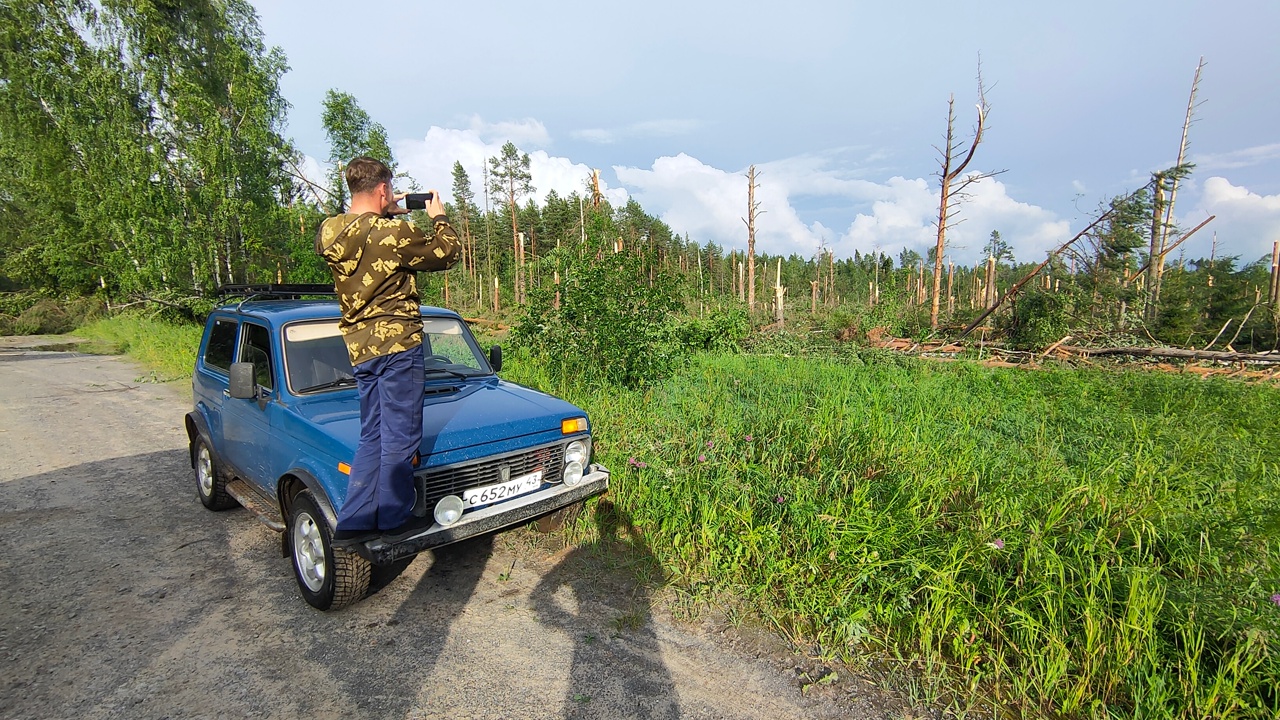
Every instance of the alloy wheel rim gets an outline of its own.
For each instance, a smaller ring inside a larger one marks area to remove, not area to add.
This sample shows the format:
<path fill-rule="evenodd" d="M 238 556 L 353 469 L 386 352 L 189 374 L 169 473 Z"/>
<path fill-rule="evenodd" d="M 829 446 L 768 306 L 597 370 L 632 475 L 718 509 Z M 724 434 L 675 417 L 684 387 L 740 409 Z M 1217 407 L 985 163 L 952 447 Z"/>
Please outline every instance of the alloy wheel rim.
<path fill-rule="evenodd" d="M 198 453 L 197 466 L 197 472 L 199 488 L 203 496 L 208 497 L 212 496 L 213 490 L 213 476 L 211 458 L 208 449 L 202 445 Z"/>
<path fill-rule="evenodd" d="M 323 540 L 319 526 L 309 514 L 304 512 L 297 517 L 292 533 L 294 561 L 299 577 L 311 592 L 319 592 L 325 580 L 326 568 Z"/>

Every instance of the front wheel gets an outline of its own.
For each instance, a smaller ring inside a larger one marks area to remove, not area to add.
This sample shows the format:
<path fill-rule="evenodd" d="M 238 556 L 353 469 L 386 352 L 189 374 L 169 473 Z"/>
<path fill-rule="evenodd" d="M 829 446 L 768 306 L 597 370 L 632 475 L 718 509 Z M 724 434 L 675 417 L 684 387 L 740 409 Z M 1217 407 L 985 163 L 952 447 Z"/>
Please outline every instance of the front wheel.
<path fill-rule="evenodd" d="M 208 446 L 202 437 L 198 437 L 193 448 L 194 465 L 198 495 L 203 505 L 210 510 L 224 510 L 237 506 L 237 501 L 226 490 L 226 479 L 219 469 Z"/>
<path fill-rule="evenodd" d="M 293 561 L 294 573 L 301 593 L 308 604 L 320 610 L 341 609 L 363 598 L 369 588 L 371 567 L 368 561 L 356 554 L 332 547 L 330 530 L 310 491 L 305 489 L 293 499 L 287 529 Z"/>

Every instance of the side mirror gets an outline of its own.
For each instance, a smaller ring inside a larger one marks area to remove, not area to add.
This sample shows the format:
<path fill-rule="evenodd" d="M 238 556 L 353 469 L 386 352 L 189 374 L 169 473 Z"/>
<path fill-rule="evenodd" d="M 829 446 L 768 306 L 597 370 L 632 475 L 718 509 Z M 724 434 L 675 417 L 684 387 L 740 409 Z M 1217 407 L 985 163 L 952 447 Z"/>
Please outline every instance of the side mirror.
<path fill-rule="evenodd" d="M 495 373 L 500 372 L 503 363 L 502 358 L 502 348 L 498 345 L 494 345 L 490 347 L 489 356 L 489 362 L 492 368 Z"/>
<path fill-rule="evenodd" d="M 250 362 L 238 362 L 230 364 L 230 372 L 229 393 L 232 398 L 239 399 L 256 399 L 257 395 L 255 379 L 254 364 Z"/>

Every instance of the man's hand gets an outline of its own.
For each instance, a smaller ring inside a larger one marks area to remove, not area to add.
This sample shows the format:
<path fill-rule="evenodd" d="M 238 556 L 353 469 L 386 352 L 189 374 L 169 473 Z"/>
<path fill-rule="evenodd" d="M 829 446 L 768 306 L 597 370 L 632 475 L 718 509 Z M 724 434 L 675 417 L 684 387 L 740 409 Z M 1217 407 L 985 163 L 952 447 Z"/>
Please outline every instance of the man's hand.
<path fill-rule="evenodd" d="M 432 189 L 428 191 L 431 195 L 431 199 L 427 201 L 425 211 L 433 220 L 444 218 L 446 215 L 439 191 Z"/>
<path fill-rule="evenodd" d="M 396 193 L 391 201 L 384 210 L 384 216 L 391 216 L 407 214 L 409 211 L 399 204 L 408 193 Z"/>

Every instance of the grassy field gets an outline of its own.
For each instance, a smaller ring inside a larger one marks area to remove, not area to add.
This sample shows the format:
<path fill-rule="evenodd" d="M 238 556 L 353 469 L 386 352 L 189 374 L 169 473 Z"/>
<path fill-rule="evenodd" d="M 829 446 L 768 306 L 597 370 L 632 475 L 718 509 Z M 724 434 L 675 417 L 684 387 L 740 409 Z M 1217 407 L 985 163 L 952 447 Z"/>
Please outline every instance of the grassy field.
<path fill-rule="evenodd" d="M 921 672 L 920 692 L 963 709 L 988 704 L 1036 715 L 1140 717 L 1275 717 L 1280 706 L 1280 594 L 1280 391 L 1157 373 L 995 369 L 870 355 L 854 361 L 719 356 L 701 357 L 675 379 L 645 394 L 558 386 L 513 357 L 509 376 L 574 399 L 592 412 L 600 454 L 615 471 L 615 495 L 646 532 L 675 586 L 735 596 L 797 640 L 847 658 L 879 656 Z"/>
<path fill-rule="evenodd" d="M 995 707 L 1026 716 L 1186 718 L 1277 717 L 1280 706 L 1280 390 L 1233 382 L 1145 372 L 991 369 L 967 363 L 931 363 L 872 353 L 836 360 L 715 355 L 698 357 L 668 382 L 644 392 L 554 382 L 534 359 L 510 351 L 504 377 L 562 395 L 588 409 L 594 422 L 598 457 L 614 470 L 613 498 L 633 516 L 668 573 L 667 581 L 687 598 L 726 600 L 830 655 L 900 672 L 923 700 L 965 709 Z M 80 332 L 117 343 L 164 374 L 188 372 L 199 329 L 116 318 Z"/>

